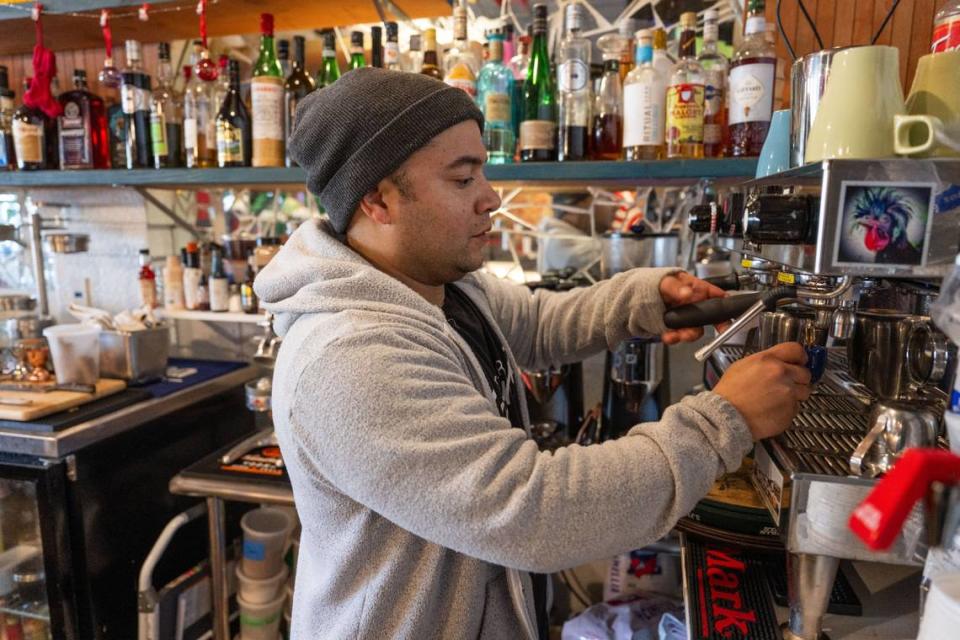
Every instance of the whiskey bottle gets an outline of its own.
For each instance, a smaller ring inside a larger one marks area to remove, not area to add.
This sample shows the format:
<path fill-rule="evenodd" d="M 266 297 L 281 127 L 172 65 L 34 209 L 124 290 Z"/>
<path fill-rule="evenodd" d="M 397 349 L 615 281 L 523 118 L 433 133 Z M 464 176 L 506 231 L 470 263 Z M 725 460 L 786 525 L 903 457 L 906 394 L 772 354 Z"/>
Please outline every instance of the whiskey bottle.
<path fill-rule="evenodd" d="M 276 56 L 274 41 L 274 22 L 272 14 L 265 13 L 261 15 L 261 33 L 259 55 L 253 69 L 253 78 L 251 84 L 253 155 L 252 163 L 254 167 L 277 167 L 285 165 L 284 136 L 284 84 L 283 71 Z"/>
<path fill-rule="evenodd" d="M 216 134 L 218 167 L 237 167 L 250 166 L 252 157 L 252 129 L 250 116 L 240 94 L 239 64 L 238 60 L 230 60 L 228 65 L 229 89 L 218 114 L 216 122 Z"/>
<path fill-rule="evenodd" d="M 719 13 L 714 9 L 709 9 L 704 12 L 704 21 L 702 45 L 698 60 L 704 70 L 705 86 L 704 109 L 704 157 L 721 157 L 724 153 L 724 140 L 726 133 L 726 88 L 728 65 L 726 57 L 717 50 Z"/>
<path fill-rule="evenodd" d="M 762 148 L 772 116 L 776 55 L 773 46 L 765 40 L 766 25 L 764 0 L 749 0 L 744 40 L 734 53 L 730 63 L 729 80 L 729 123 L 728 132 L 731 156 L 758 156 Z"/>
<path fill-rule="evenodd" d="M 56 168 L 56 126 L 53 120 L 38 108 L 22 104 L 14 113 L 12 117 L 12 132 L 18 170 L 40 170 Z M 24 81 L 24 94 L 29 91 L 30 79 Z"/>
<path fill-rule="evenodd" d="M 87 86 L 86 72 L 80 68 L 73 73 L 74 90 L 61 94 L 58 99 L 64 111 L 58 119 L 59 153 L 60 165 L 61 169 L 104 169 L 110 167 L 109 148 L 109 135 L 104 104 L 102 99 L 88 91 Z"/>
<path fill-rule="evenodd" d="M 668 158 L 698 159 L 703 157 L 704 117 L 704 97 L 705 91 L 703 70 L 696 58 L 696 12 L 686 12 L 681 15 L 680 50 L 680 59 L 674 66 L 666 94 L 666 123 L 667 154 Z"/>

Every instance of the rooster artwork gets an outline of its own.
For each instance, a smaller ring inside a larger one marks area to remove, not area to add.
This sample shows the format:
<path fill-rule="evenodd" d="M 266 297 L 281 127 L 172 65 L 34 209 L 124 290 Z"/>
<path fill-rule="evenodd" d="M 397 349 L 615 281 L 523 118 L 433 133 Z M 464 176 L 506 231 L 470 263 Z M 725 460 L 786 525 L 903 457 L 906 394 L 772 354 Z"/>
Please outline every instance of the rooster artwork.
<path fill-rule="evenodd" d="M 929 191 L 898 187 L 859 187 L 848 193 L 845 215 L 849 233 L 841 251 L 841 260 L 853 262 L 870 262 L 878 264 L 918 265 L 922 263 L 926 211 L 919 206 L 925 192 L 929 200 Z"/>

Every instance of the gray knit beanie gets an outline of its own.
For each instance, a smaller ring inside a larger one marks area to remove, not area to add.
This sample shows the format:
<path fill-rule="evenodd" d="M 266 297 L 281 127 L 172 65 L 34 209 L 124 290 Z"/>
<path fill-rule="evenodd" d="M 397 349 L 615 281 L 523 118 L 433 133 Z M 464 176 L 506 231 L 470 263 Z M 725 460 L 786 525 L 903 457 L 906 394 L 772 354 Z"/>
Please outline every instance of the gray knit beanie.
<path fill-rule="evenodd" d="M 347 73 L 331 85 L 312 93 L 302 100 L 297 109 L 295 127 L 288 142 L 290 156 L 307 172 L 307 188 L 318 196 L 335 230 L 343 234 L 363 196 L 399 168 L 408 157 L 440 133 L 461 122 L 474 119 L 483 130 L 483 115 L 467 93 L 425 75 L 374 68 L 361 68 Z"/>

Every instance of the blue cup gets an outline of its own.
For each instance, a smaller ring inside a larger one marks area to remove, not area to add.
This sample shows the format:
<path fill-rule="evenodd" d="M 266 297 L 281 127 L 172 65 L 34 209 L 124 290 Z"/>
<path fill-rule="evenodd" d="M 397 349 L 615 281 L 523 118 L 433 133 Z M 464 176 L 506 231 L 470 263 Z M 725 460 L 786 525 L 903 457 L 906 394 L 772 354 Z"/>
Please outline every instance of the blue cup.
<path fill-rule="evenodd" d="M 817 345 L 805 345 L 804 349 L 807 355 L 807 361 L 806 366 L 811 372 L 811 383 L 814 384 L 818 382 L 822 376 L 826 368 L 827 362 L 827 348 Z"/>
<path fill-rule="evenodd" d="M 763 147 L 759 156 L 755 178 L 760 178 L 779 173 L 790 168 L 790 137 L 791 115 L 790 110 L 779 110 L 774 112 Z"/>

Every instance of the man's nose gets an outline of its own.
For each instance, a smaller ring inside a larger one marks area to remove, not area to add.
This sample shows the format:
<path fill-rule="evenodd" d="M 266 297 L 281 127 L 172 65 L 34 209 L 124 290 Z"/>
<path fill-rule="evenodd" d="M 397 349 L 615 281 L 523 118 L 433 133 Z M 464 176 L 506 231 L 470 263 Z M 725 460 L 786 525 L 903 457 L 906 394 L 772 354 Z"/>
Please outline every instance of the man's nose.
<path fill-rule="evenodd" d="M 497 210 L 501 205 L 501 199 L 498 193 L 491 186 L 484 176 L 483 179 L 483 191 L 478 203 L 479 213 L 487 214 Z"/>

